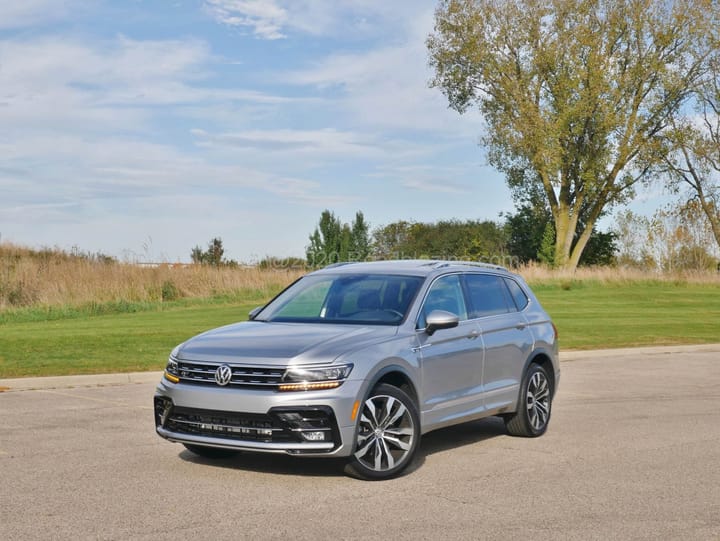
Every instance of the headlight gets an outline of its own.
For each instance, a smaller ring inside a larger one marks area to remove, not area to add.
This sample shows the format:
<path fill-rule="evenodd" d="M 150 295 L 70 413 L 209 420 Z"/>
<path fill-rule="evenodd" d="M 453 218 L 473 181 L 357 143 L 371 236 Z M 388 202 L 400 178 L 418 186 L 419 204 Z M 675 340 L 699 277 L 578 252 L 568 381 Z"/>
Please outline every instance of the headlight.
<path fill-rule="evenodd" d="M 177 361 L 171 356 L 168 361 L 165 369 L 164 376 L 166 379 L 174 383 L 178 383 L 180 381 Z"/>
<path fill-rule="evenodd" d="M 283 376 L 281 384 L 279 386 L 279 391 L 301 391 L 331 389 L 338 387 L 342 384 L 349 375 L 353 367 L 352 363 L 351 364 L 341 365 L 317 368 L 288 368 Z"/>

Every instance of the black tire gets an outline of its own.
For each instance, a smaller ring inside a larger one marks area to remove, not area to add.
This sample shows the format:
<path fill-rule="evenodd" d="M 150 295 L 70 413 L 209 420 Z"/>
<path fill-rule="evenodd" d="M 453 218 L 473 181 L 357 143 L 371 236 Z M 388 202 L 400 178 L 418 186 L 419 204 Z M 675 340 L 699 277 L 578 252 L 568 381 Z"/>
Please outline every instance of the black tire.
<path fill-rule="evenodd" d="M 189 451 L 201 457 L 211 459 L 219 459 L 232 457 L 238 453 L 238 451 L 227 449 L 188 444 L 183 444 Z"/>
<path fill-rule="evenodd" d="M 346 469 L 347 474 L 365 480 L 384 480 L 397 476 L 411 464 L 418 448 L 421 436 L 419 415 L 417 406 L 411 397 L 399 388 L 386 384 L 380 384 L 373 389 L 363 403 L 360 409 L 353 454 L 349 459 Z"/>
<path fill-rule="evenodd" d="M 543 367 L 533 363 L 528 368 L 521 384 L 516 413 L 505 416 L 505 426 L 510 435 L 523 437 L 538 437 L 545 433 L 550 420 L 552 400 L 552 387 L 547 373 Z"/>

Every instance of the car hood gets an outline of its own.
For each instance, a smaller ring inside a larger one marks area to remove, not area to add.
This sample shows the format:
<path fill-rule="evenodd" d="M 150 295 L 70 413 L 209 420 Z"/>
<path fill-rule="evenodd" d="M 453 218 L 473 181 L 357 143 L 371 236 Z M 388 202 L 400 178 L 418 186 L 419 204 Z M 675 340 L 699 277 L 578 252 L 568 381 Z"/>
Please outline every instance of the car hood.
<path fill-rule="evenodd" d="M 340 355 L 390 338 L 397 333 L 397 326 L 367 326 L 355 325 L 258 322 L 250 321 L 235 324 L 208 331 L 189 340 L 180 346 L 176 354 L 178 360 L 220 362 L 284 366 L 292 364 L 329 363 L 333 361 Z"/>

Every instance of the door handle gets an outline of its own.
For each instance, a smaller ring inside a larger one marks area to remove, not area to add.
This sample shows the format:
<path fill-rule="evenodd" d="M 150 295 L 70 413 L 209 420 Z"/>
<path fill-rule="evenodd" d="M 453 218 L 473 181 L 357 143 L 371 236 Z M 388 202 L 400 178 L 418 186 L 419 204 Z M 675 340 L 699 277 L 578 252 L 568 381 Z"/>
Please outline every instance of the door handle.
<path fill-rule="evenodd" d="M 468 339 L 475 339 L 479 337 L 480 333 L 480 332 L 476 330 L 472 330 L 467 336 Z"/>
<path fill-rule="evenodd" d="M 521 323 L 516 325 L 516 329 L 521 331 L 526 329 L 527 328 L 527 324 L 525 323 Z"/>

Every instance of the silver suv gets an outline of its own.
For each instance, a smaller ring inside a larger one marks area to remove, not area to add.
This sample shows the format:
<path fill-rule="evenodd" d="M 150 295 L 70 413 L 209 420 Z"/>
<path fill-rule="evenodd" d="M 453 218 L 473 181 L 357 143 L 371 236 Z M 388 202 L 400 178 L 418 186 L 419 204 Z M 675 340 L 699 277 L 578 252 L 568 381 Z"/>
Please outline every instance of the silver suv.
<path fill-rule="evenodd" d="M 541 436 L 548 427 L 552 400 L 559 381 L 557 330 L 523 279 L 503 268 L 479 264 L 422 260 L 339 264 L 309 274 L 295 282 L 266 305 L 251 312 L 250 321 L 229 325 L 198 335 L 173 349 L 153 402 L 157 434 L 205 457 L 223 457 L 238 451 L 281 453 L 302 456 L 347 457 L 349 474 L 366 479 L 384 479 L 400 474 L 412 461 L 423 433 L 458 423 L 495 415 L 503 417 L 509 434 L 530 437 Z"/>

